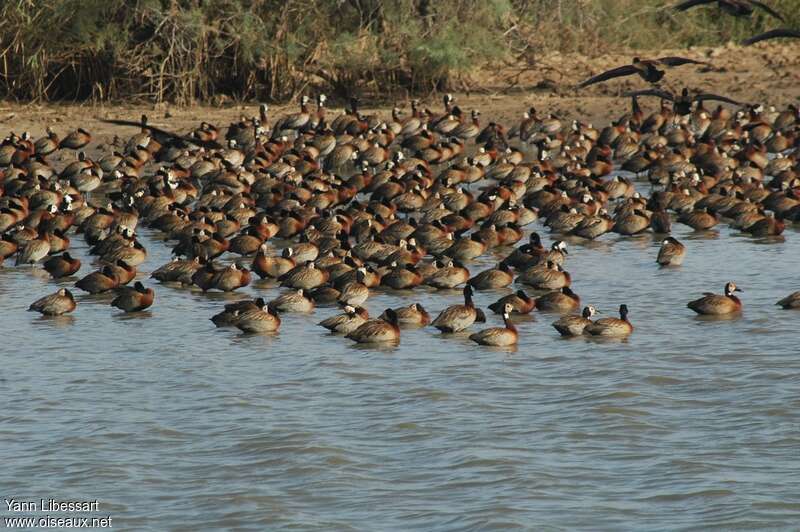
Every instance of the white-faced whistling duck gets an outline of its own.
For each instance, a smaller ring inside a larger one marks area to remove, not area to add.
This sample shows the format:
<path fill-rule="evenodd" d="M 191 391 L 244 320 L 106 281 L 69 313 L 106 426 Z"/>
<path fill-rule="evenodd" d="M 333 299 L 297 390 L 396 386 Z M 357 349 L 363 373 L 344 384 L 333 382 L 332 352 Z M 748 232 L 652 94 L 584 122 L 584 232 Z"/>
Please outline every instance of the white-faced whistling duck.
<path fill-rule="evenodd" d="M 431 319 L 429 314 L 421 304 L 417 303 L 414 303 L 410 305 L 393 309 L 397 316 L 398 323 L 402 326 L 404 325 L 411 326 L 425 326 L 431 323 Z M 382 319 L 387 319 L 388 317 L 385 312 L 379 317 Z"/>
<path fill-rule="evenodd" d="M 267 305 L 263 298 L 258 298 L 254 300 L 248 299 L 226 304 L 223 311 L 216 314 L 209 319 L 218 327 L 225 327 L 234 326 L 239 318 L 245 311 L 262 308 Z"/>
<path fill-rule="evenodd" d="M 464 298 L 465 301 L 463 305 L 453 305 L 442 311 L 432 323 L 432 326 L 443 332 L 448 333 L 458 332 L 467 328 L 477 321 L 482 323 L 485 322 L 485 316 L 481 310 L 476 308 L 472 300 L 473 290 L 470 285 L 466 285 L 463 290 Z"/>
<path fill-rule="evenodd" d="M 469 338 L 480 345 L 502 347 L 514 345 L 518 342 L 518 333 L 516 328 L 510 319 L 510 314 L 512 310 L 511 304 L 506 304 L 503 311 L 504 327 L 497 327 L 485 329 L 472 334 Z"/>
<path fill-rule="evenodd" d="M 369 314 L 367 310 L 362 307 L 354 307 L 349 305 L 344 307 L 344 312 L 328 318 L 320 322 L 319 325 L 333 332 L 337 333 L 348 334 L 354 331 L 369 319 Z"/>
<path fill-rule="evenodd" d="M 127 313 L 141 311 L 147 309 L 153 304 L 154 298 L 154 290 L 151 288 L 145 288 L 142 283 L 137 281 L 133 287 L 122 287 L 118 288 L 119 294 L 111 301 L 111 306 L 115 307 Z"/>
<path fill-rule="evenodd" d="M 91 294 L 95 294 L 107 292 L 119 286 L 120 283 L 109 266 L 104 266 L 101 270 L 90 273 L 79 280 L 75 283 L 75 287 Z"/>
<path fill-rule="evenodd" d="M 275 299 L 269 302 L 269 307 L 282 313 L 291 312 L 305 313 L 312 312 L 315 306 L 313 301 L 308 296 L 302 287 L 301 289 L 289 291 L 279 296 Z"/>
<path fill-rule="evenodd" d="M 152 272 L 151 277 L 163 283 L 168 282 L 180 283 L 187 286 L 192 284 L 192 276 L 202 267 L 199 258 L 189 259 L 178 259 L 176 258 Z"/>
<path fill-rule="evenodd" d="M 384 319 L 369 320 L 347 335 L 346 337 L 358 343 L 397 343 L 400 339 L 400 330 L 397 315 L 393 309 L 386 309 L 383 314 L 387 317 Z"/>
<path fill-rule="evenodd" d="M 682 264 L 686 251 L 685 246 L 676 239 L 672 237 L 667 237 L 662 243 L 657 258 L 657 263 L 662 266 L 676 266 Z"/>
<path fill-rule="evenodd" d="M 535 300 L 529 296 L 523 291 L 523 290 L 519 290 L 514 293 L 502 297 L 488 307 L 493 313 L 500 314 L 504 311 L 506 304 L 511 305 L 511 312 L 519 314 L 529 314 L 534 308 L 535 304 Z"/>
<path fill-rule="evenodd" d="M 800 291 L 797 291 L 782 299 L 775 304 L 785 309 L 800 309 Z"/>
<path fill-rule="evenodd" d="M 40 299 L 31 304 L 28 310 L 35 311 L 47 316 L 58 316 L 63 314 L 72 312 L 76 307 L 76 303 L 72 294 L 69 290 L 62 288 L 55 293 Z"/>
<path fill-rule="evenodd" d="M 586 326 L 584 332 L 592 336 L 613 337 L 624 337 L 628 336 L 633 332 L 634 328 L 628 319 L 628 306 L 624 304 L 619 306 L 619 318 L 602 318 Z"/>
<path fill-rule="evenodd" d="M 535 303 L 535 308 L 541 311 L 565 313 L 578 309 L 580 306 L 580 297 L 572 291 L 570 287 L 565 287 L 558 291 L 553 291 L 536 298 Z"/>
<path fill-rule="evenodd" d="M 44 269 L 55 279 L 71 276 L 78 272 L 81 266 L 81 262 L 79 259 L 71 257 L 70 252 L 64 252 L 63 254 L 50 257 L 49 259 L 44 262 Z"/>
<path fill-rule="evenodd" d="M 734 292 L 743 292 L 732 281 L 725 284 L 724 295 L 720 295 L 711 293 L 705 293 L 704 297 L 690 302 L 686 305 L 691 309 L 697 313 L 703 315 L 724 315 L 738 312 L 742 310 L 742 304 L 739 298 L 734 295 Z"/>
<path fill-rule="evenodd" d="M 584 308 L 580 316 L 574 315 L 564 316 L 551 324 L 562 336 L 581 336 L 587 326 L 592 324 L 591 318 L 597 313 L 596 308 L 590 305 Z"/>
<path fill-rule="evenodd" d="M 233 312 L 239 312 L 235 319 L 234 324 L 237 328 L 246 333 L 260 334 L 276 332 L 280 327 L 281 320 L 276 309 L 263 304 L 259 306 L 247 307 L 245 310 Z M 263 300 L 259 300 L 258 303 L 263 303 Z"/>
<path fill-rule="evenodd" d="M 499 288 L 503 288 L 509 285 L 513 282 L 513 275 L 510 270 L 509 266 L 502 262 L 495 267 L 481 272 L 469 279 L 468 284 L 477 290 L 486 290 Z"/>

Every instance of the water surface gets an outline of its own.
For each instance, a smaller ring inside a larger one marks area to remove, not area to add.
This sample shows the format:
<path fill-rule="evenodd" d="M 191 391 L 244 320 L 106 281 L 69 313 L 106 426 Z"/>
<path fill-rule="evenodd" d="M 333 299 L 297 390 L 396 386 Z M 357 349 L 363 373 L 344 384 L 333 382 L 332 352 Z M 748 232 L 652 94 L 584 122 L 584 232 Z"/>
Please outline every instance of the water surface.
<path fill-rule="evenodd" d="M 336 310 L 319 307 L 313 315 L 287 315 L 275 336 L 247 336 L 234 329 L 216 329 L 208 319 L 226 302 L 258 294 L 270 300 L 281 292 L 272 283 L 257 282 L 232 296 L 166 287 L 148 281 L 149 272 L 169 260 L 169 249 L 152 231 L 140 230 L 149 255 L 139 277 L 156 290 L 156 304 L 147 312 L 125 316 L 108 305 L 112 296 L 88 296 L 77 290 L 78 310 L 69 317 L 47 319 L 25 311 L 32 301 L 73 281 L 51 282 L 39 269 L 0 267 L 0 308 L 5 336 L 0 387 L 5 404 L 0 419 L 1 494 L 21 499 L 100 500 L 101 513 L 113 515 L 116 529 L 193 530 L 216 528 L 251 530 L 493 530 L 796 529 L 800 520 L 800 366 L 797 330 L 800 312 L 782 310 L 773 303 L 798 288 L 799 233 L 791 228 L 779 240 L 755 240 L 721 225 L 713 232 L 695 233 L 678 224 L 675 235 L 688 246 L 684 266 L 660 270 L 654 262 L 660 241 L 651 235 L 628 238 L 608 234 L 595 242 L 572 241 L 566 267 L 583 302 L 614 316 L 620 303 L 628 304 L 636 331 L 627 341 L 564 340 L 550 327 L 556 316 L 538 313 L 519 320 L 520 342 L 515 350 L 477 348 L 464 334 L 444 337 L 431 328 L 404 331 L 399 346 L 381 349 L 360 347 L 315 325 Z M 744 313 L 734 321 L 696 318 L 685 304 L 706 291 L 720 292 L 728 279 L 743 288 Z M 460 291 L 375 292 L 366 305 L 374 316 L 387 307 L 419 302 L 433 313 L 461 300 Z M 76 235 L 72 242 L 84 264 L 80 276 L 91 271 L 87 248 Z M 484 307 L 509 291 L 479 292 L 475 301 Z M 469 266 L 474 274 L 497 260 L 487 255 Z"/>

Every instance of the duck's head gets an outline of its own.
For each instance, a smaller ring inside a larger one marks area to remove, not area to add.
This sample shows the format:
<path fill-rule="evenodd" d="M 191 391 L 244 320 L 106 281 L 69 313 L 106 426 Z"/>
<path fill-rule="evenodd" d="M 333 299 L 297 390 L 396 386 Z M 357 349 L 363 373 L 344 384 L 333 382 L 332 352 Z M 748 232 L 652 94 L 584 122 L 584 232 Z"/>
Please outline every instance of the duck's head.
<path fill-rule="evenodd" d="M 738 288 L 734 282 L 728 282 L 725 286 L 725 295 L 728 296 L 732 296 L 734 292 L 742 292 L 742 290 Z"/>

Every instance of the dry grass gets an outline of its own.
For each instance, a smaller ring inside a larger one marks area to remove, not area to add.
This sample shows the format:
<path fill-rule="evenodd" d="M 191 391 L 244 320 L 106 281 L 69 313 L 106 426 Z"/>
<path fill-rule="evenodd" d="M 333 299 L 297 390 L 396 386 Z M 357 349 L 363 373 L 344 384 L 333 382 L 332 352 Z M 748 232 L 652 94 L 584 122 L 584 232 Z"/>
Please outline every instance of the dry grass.
<path fill-rule="evenodd" d="M 335 95 L 421 93 L 460 86 L 466 74 L 498 63 L 535 65 L 539 54 L 556 50 L 594 55 L 621 48 L 648 50 L 717 44 L 740 39 L 780 24 L 760 13 L 746 20 L 722 15 L 716 7 L 697 8 L 682 14 L 669 9 L 670 2 L 649 0 L 422 0 L 114 0 L 6 0 L 0 4 L 0 97 L 19 100 L 110 101 L 124 99 L 186 103 L 224 98 L 240 100 L 285 101 L 312 87 Z M 800 27 L 800 14 L 796 0 L 770 0 L 770 4 L 788 16 L 788 27 Z"/>

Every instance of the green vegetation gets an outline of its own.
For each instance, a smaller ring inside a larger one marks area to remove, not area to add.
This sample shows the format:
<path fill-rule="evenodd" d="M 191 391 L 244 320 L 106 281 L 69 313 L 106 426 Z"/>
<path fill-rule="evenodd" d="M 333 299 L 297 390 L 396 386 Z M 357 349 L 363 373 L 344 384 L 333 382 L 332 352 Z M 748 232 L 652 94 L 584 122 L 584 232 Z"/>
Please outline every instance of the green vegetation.
<path fill-rule="evenodd" d="M 652 49 L 715 44 L 739 39 L 781 24 L 760 12 L 748 20 L 722 15 L 716 7 L 697 8 L 681 14 L 670 10 L 666 0 L 223 0 L 5 0 L 0 3 L 0 97 L 27 100 L 107 100 L 130 98 L 187 103 L 223 94 L 236 99 L 286 100 L 313 86 L 342 97 L 355 93 L 425 92 L 457 86 L 462 75 L 495 62 L 534 63 L 537 54 L 553 50 L 582 52 L 590 55 L 617 48 Z M 770 4 L 789 17 L 788 27 L 800 27 L 800 14 L 796 0 L 770 0 Z"/>

